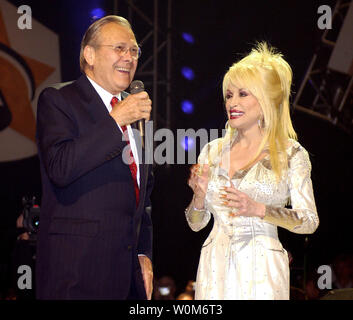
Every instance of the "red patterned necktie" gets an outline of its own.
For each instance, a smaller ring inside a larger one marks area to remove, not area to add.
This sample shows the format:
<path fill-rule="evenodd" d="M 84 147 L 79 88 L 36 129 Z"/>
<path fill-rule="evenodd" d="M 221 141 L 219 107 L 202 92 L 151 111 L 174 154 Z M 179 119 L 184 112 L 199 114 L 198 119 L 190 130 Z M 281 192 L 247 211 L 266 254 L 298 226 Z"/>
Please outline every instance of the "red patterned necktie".
<path fill-rule="evenodd" d="M 121 128 L 125 137 L 125 139 L 128 145 L 130 158 L 130 162 L 129 166 L 131 173 L 133 179 L 135 192 L 136 198 L 136 205 L 138 205 L 139 199 L 139 187 L 137 181 L 137 167 L 130 145 L 129 137 L 128 135 L 127 128 L 124 124 L 124 126 L 121 126 Z M 111 101 L 112 108 L 115 104 L 119 102 L 119 100 L 115 97 L 113 97 Z"/>

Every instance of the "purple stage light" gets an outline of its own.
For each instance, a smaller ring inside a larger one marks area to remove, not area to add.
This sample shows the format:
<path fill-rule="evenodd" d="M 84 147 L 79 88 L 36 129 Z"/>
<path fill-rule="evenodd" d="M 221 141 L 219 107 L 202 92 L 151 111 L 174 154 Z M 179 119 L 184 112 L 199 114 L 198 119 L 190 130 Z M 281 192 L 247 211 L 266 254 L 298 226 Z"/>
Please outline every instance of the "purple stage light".
<path fill-rule="evenodd" d="M 96 8 L 92 10 L 91 9 L 90 15 L 91 13 L 91 18 L 92 20 L 96 20 L 101 18 L 105 16 L 106 13 L 105 12 L 102 8 Z"/>
<path fill-rule="evenodd" d="M 190 44 L 194 44 L 194 39 L 193 35 L 192 35 L 189 33 L 184 32 L 183 34 L 182 32 L 182 37 L 186 42 Z"/>
<path fill-rule="evenodd" d="M 188 80 L 193 80 L 195 77 L 194 71 L 191 68 L 187 67 L 183 67 L 181 70 L 182 75 Z"/>
<path fill-rule="evenodd" d="M 182 100 L 181 107 L 183 112 L 187 114 L 189 114 L 193 113 L 194 109 L 194 106 L 192 102 L 188 100 L 184 100 L 183 102 Z"/>

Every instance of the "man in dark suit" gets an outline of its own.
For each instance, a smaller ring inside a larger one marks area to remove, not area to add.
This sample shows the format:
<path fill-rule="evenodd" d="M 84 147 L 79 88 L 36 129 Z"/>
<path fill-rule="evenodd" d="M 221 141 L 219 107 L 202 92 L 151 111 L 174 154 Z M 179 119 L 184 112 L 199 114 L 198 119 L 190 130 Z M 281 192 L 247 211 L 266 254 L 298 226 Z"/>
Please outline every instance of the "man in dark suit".
<path fill-rule="evenodd" d="M 134 34 L 128 21 L 119 16 L 107 16 L 93 23 L 86 32 L 81 43 L 80 64 L 84 74 L 76 81 L 59 89 L 46 88 L 39 98 L 37 116 L 37 141 L 41 166 L 42 186 L 42 195 L 40 225 L 37 246 L 36 276 L 37 282 L 37 299 L 150 299 L 152 292 L 152 226 L 150 214 L 150 197 L 152 186 L 152 167 L 143 163 L 142 152 L 138 152 L 140 139 L 131 128 L 135 122 L 141 119 L 149 120 L 151 109 L 151 101 L 145 91 L 131 95 L 124 92 L 134 77 L 140 52 Z M 125 158 L 124 154 L 130 155 L 130 165 Z"/>

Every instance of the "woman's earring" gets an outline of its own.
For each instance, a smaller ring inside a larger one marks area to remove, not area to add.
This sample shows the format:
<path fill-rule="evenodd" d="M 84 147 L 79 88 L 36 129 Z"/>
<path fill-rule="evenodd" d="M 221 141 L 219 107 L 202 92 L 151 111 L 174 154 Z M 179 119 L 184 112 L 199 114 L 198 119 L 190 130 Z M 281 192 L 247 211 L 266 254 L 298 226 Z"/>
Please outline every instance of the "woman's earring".
<path fill-rule="evenodd" d="M 258 126 L 260 130 L 262 129 L 261 126 L 261 121 L 262 120 L 258 119 Z"/>

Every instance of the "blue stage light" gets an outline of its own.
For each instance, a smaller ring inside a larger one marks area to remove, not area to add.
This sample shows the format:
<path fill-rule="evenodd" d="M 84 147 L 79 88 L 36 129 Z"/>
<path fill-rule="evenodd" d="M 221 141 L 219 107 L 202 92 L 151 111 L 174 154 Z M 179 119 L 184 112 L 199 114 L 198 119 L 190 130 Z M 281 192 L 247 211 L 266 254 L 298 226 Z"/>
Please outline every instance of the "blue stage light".
<path fill-rule="evenodd" d="M 102 8 L 96 8 L 92 10 L 90 11 L 92 12 L 90 12 L 92 20 L 96 20 L 101 18 L 105 16 L 106 13 L 105 12 Z"/>
<path fill-rule="evenodd" d="M 181 106 L 183 112 L 187 114 L 189 114 L 193 113 L 194 109 L 194 105 L 191 101 L 187 100 L 183 100 L 185 101 L 182 101 Z"/>
<path fill-rule="evenodd" d="M 193 35 L 192 35 L 189 33 L 184 32 L 183 34 L 182 32 L 182 37 L 187 43 L 194 44 L 194 39 Z"/>
<path fill-rule="evenodd" d="M 193 149 L 194 147 L 195 142 L 193 138 L 187 136 L 186 135 L 182 141 L 181 140 L 181 145 L 183 148 L 183 149 L 187 151 Z"/>
<path fill-rule="evenodd" d="M 181 72 L 184 77 L 188 80 L 193 80 L 195 77 L 194 71 L 191 68 L 187 67 L 182 67 Z"/>

